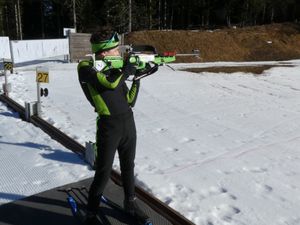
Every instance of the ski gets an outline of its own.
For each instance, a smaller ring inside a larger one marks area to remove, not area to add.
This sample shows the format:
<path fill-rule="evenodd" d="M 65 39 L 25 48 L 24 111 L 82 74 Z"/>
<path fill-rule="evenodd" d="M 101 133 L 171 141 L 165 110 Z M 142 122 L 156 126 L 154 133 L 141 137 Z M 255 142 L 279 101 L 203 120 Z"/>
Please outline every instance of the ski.
<path fill-rule="evenodd" d="M 71 191 L 70 187 L 69 189 L 61 190 L 59 191 L 62 191 L 66 193 L 67 195 L 67 201 L 71 210 L 72 213 L 74 217 L 76 217 L 79 222 L 79 224 L 84 224 L 85 222 L 85 217 L 82 212 L 83 211 L 79 210 L 78 205 L 76 201 L 73 196 L 72 196 L 70 192 L 71 192 Z"/>
<path fill-rule="evenodd" d="M 135 221 L 136 221 L 138 225 L 153 225 L 153 224 L 149 217 L 144 215 L 139 215 L 139 214 L 134 216 L 125 211 L 122 207 L 117 204 L 104 196 L 102 196 L 101 199 L 102 202 L 115 209 L 120 211 L 121 212 L 126 214 L 131 217 L 133 217 Z"/>
<path fill-rule="evenodd" d="M 65 189 L 60 189 L 59 191 L 65 192 L 67 195 L 67 201 L 70 207 L 72 213 L 74 217 L 76 217 L 79 222 L 80 225 L 86 225 L 85 220 L 86 214 L 85 207 L 80 207 L 80 204 L 84 206 L 87 204 L 88 196 L 88 189 L 84 186 L 80 187 L 73 187 Z M 130 218 L 134 221 L 136 225 L 153 225 L 152 221 L 150 219 L 147 215 L 143 214 L 143 215 L 139 214 L 135 215 L 134 216 L 125 211 L 122 207 L 114 202 L 108 198 L 102 195 L 100 201 L 101 202 L 105 204 L 111 208 L 118 211 L 122 214 Z M 96 216 L 97 221 L 92 225 L 106 225 L 110 224 L 110 223 L 106 217 L 100 213 Z"/>
<path fill-rule="evenodd" d="M 136 221 L 137 225 L 153 225 L 153 224 L 149 216 L 141 215 L 137 215 L 133 216 L 124 210 L 122 207 L 111 200 L 103 195 L 102 194 L 100 201 L 101 202 L 116 210 L 117 210 L 123 214 L 124 214 L 132 218 Z M 88 193 L 88 189 L 84 186 L 79 189 L 86 191 L 84 192 Z"/>
<path fill-rule="evenodd" d="M 75 188 L 68 188 L 66 189 L 60 189 L 58 190 L 67 194 L 67 201 L 71 210 L 72 214 L 77 220 L 79 225 L 87 225 L 86 220 L 86 211 L 84 206 L 83 209 L 79 206 L 79 201 L 78 203 L 79 200 L 81 204 L 84 205 L 87 203 L 81 199 L 79 195 L 75 192 L 74 191 Z M 102 223 L 97 214 L 96 219 L 96 221 L 91 225 L 105 225 L 108 223 L 104 224 Z M 77 199 L 78 201 L 76 201 Z"/>

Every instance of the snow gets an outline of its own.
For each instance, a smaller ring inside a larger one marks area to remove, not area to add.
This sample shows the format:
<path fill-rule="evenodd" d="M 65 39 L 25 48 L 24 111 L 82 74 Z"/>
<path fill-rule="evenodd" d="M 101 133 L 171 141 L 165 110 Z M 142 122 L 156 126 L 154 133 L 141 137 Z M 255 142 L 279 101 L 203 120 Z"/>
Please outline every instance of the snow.
<path fill-rule="evenodd" d="M 242 63 L 224 62 L 193 64 L 173 64 L 174 71 L 167 67 L 163 67 L 154 75 L 142 80 L 139 97 L 134 110 L 138 135 L 136 163 L 136 176 L 138 184 L 198 225 L 300 225 L 300 154 L 299 150 L 300 140 L 300 78 L 299 74 L 300 60 L 293 60 L 284 62 L 246 62 Z M 73 153 L 51 139 L 37 128 L 21 120 L 0 102 L 0 152 L 1 156 L 0 177 L 0 200 L 1 204 L 67 183 L 93 176 L 93 172 Z M 50 89 L 48 98 L 42 97 L 42 117 L 82 144 L 95 138 L 95 123 L 96 115 L 83 94 L 77 81 L 76 64 L 48 62 L 50 74 L 50 83 L 41 85 Z M 11 97 L 22 105 L 36 100 L 35 65 L 16 68 L 17 74 L 10 75 L 8 79 L 13 85 Z M 258 76 L 248 73 L 194 73 L 179 71 L 178 69 L 194 67 L 240 66 L 277 65 Z M 113 167 L 118 170 L 118 156 Z M 0 76 L 0 82 L 4 82 L 4 78 Z"/>
<path fill-rule="evenodd" d="M 82 160 L 70 151 L 66 149 L 54 141 L 47 135 L 38 128 L 31 124 L 25 122 L 20 119 L 17 114 L 10 111 L 0 102 L 0 119 L 1 123 L 0 140 L 0 156 L 1 160 L 0 173 L 0 203 L 2 204 L 41 192 L 62 185 L 77 181 L 78 179 L 82 179 L 92 176 L 91 172 Z"/>

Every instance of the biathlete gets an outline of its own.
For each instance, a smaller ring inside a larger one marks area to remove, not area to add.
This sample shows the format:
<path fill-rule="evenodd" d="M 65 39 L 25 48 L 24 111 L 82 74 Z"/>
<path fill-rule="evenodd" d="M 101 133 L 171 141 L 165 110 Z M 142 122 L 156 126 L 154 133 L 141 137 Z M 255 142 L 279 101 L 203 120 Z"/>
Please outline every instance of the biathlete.
<path fill-rule="evenodd" d="M 116 69 L 107 67 L 100 70 L 94 67 L 94 60 L 82 60 L 78 65 L 78 75 L 81 86 L 87 98 L 98 114 L 97 121 L 96 141 L 97 151 L 96 165 L 94 178 L 89 190 L 87 209 L 86 224 L 93 224 L 96 218 L 101 196 L 109 179 L 116 151 L 118 151 L 122 181 L 124 190 L 124 210 L 133 216 L 138 214 L 147 217 L 144 213 L 138 206 L 136 202 L 135 191 L 134 164 L 136 149 L 136 128 L 133 113 L 131 108 L 135 105 L 139 90 L 139 81 L 133 81 L 130 90 L 124 81 L 131 75 L 135 75 L 136 69 L 132 64 L 125 62 L 122 69 Z M 110 38 L 104 37 L 104 32 L 96 32 L 91 35 L 90 41 L 93 53 L 96 60 L 100 60 L 107 56 L 120 56 L 118 35 L 115 32 Z"/>

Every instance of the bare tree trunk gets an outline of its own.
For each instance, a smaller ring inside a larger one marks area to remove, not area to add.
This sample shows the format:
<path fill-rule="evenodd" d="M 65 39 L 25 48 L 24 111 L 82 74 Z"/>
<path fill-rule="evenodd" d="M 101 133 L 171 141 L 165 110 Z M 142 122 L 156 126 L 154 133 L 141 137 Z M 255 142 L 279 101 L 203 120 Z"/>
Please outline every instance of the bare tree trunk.
<path fill-rule="evenodd" d="M 227 15 L 226 18 L 227 22 L 227 26 L 230 27 L 231 27 L 231 19 L 230 15 Z"/>
<path fill-rule="evenodd" d="M 77 25 L 76 16 L 76 0 L 73 0 L 73 20 L 74 26 L 73 24 L 75 31 L 76 33 L 77 31 L 77 27 L 76 23 Z"/>
<path fill-rule="evenodd" d="M 6 28 L 5 26 L 6 30 L 6 35 L 9 36 L 9 22 L 8 17 L 9 19 L 8 12 L 8 8 L 6 4 L 5 7 L 5 16 Z"/>
<path fill-rule="evenodd" d="M 2 10 L 0 10 L 0 15 L 1 29 L 1 36 L 5 36 L 4 33 L 4 18 L 2 12 Z"/>
<path fill-rule="evenodd" d="M 266 22 L 265 21 L 266 7 L 266 2 L 263 7 L 262 19 L 262 23 Z"/>
<path fill-rule="evenodd" d="M 20 2 L 21 1 L 17 0 L 17 6 L 18 16 L 19 30 L 19 34 L 20 36 L 19 37 L 21 41 L 23 39 L 22 30 L 22 24 L 21 15 L 20 6 Z"/>
<path fill-rule="evenodd" d="M 231 20 L 232 6 L 230 3 L 226 3 L 228 4 L 225 4 L 226 21 L 228 27 L 231 27 Z"/>
<path fill-rule="evenodd" d="M 246 23 L 248 19 L 248 15 L 249 11 L 248 13 L 249 5 L 249 4 L 248 0 L 246 0 L 245 5 L 243 6 L 245 6 L 244 10 L 244 14 L 242 14 L 242 27 L 245 26 Z"/>
<path fill-rule="evenodd" d="M 271 17 L 270 18 L 272 24 L 274 21 L 274 7 L 272 7 L 271 12 Z"/>
<path fill-rule="evenodd" d="M 165 0 L 164 3 L 164 29 L 168 28 L 167 27 L 167 1 Z"/>
<path fill-rule="evenodd" d="M 17 8 L 17 4 L 14 5 L 15 7 L 14 6 L 15 10 L 15 16 L 16 30 L 16 36 L 18 40 L 20 38 L 19 29 L 18 14 Z"/>
<path fill-rule="evenodd" d="M 209 16 L 210 18 L 210 12 L 208 8 L 206 16 L 206 26 L 209 26 L 210 22 Z"/>
<path fill-rule="evenodd" d="M 172 31 L 173 27 L 173 21 L 174 7 L 174 3 L 172 2 L 171 14 L 170 21 L 170 28 Z"/>
<path fill-rule="evenodd" d="M 246 11 L 245 18 L 245 23 L 247 23 L 248 19 L 248 15 L 249 11 L 248 13 L 249 8 L 249 4 L 248 0 L 246 0 L 246 8 L 245 13 Z"/>
<path fill-rule="evenodd" d="M 158 22 L 159 26 L 158 29 L 161 30 L 161 0 L 159 0 L 158 13 Z"/>
<path fill-rule="evenodd" d="M 191 6 L 189 1 L 187 1 L 187 27 L 192 27 L 190 26 L 191 24 Z"/>
<path fill-rule="evenodd" d="M 128 32 L 131 32 L 132 30 L 132 2 L 133 1 L 129 0 L 129 21 Z"/>
<path fill-rule="evenodd" d="M 152 27 L 152 0 L 149 0 L 149 28 L 151 31 Z"/>
<path fill-rule="evenodd" d="M 62 7 L 60 4 L 56 7 L 58 7 L 56 18 L 57 26 L 57 32 L 59 36 L 61 36 L 63 31 L 62 30 L 61 18 L 62 12 Z"/>
<path fill-rule="evenodd" d="M 40 2 L 41 17 L 41 28 L 42 38 L 45 38 L 45 34 L 44 23 L 44 13 L 43 4 L 42 0 Z"/>

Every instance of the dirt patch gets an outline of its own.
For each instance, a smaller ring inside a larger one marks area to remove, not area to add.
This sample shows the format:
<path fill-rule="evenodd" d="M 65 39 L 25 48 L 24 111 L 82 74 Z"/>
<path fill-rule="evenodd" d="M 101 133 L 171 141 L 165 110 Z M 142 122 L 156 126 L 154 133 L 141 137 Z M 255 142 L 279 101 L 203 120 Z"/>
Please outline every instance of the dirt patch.
<path fill-rule="evenodd" d="M 149 31 L 141 31 L 129 33 L 125 38 L 125 43 L 130 44 L 147 44 L 155 46 L 158 52 L 175 51 L 178 53 L 190 53 L 194 49 L 200 50 L 200 58 L 192 57 L 177 57 L 177 62 L 200 62 L 223 61 L 254 61 L 287 60 L 300 58 L 300 24 L 288 23 L 283 24 L 276 24 L 261 26 L 257 26 L 244 28 L 212 30 L 198 30 L 190 31 L 184 30 L 162 31 L 155 30 Z"/>
<path fill-rule="evenodd" d="M 197 73 L 207 72 L 216 73 L 237 73 L 235 72 L 251 73 L 256 75 L 260 75 L 263 74 L 264 71 L 274 67 L 280 67 L 278 66 L 270 65 L 264 65 L 262 66 L 244 66 L 226 67 L 216 67 L 198 68 L 192 68 L 182 69 L 182 71 L 185 71 Z M 288 65 L 283 65 L 285 66 L 280 66 L 281 67 L 292 67 Z"/>

